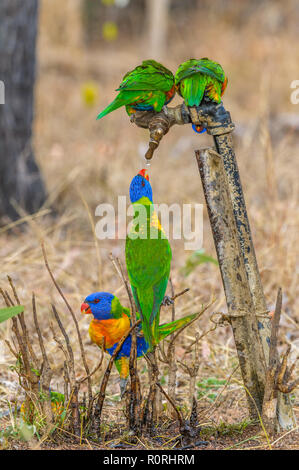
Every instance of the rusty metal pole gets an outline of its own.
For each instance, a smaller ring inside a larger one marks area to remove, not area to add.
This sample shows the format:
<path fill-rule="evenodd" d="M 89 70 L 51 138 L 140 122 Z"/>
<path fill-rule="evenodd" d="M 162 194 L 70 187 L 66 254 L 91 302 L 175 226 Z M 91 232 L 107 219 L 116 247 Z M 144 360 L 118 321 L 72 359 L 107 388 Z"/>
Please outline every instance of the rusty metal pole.
<path fill-rule="evenodd" d="M 251 417 L 257 417 L 257 410 L 261 413 L 264 393 L 265 371 L 265 361 L 253 304 L 247 278 L 242 252 L 238 238 L 238 233 L 234 216 L 230 193 L 222 158 L 212 149 L 205 149 L 195 152 L 198 164 L 212 230 L 225 292 L 229 316 L 232 327 L 242 375 L 247 394 L 248 404 Z"/>

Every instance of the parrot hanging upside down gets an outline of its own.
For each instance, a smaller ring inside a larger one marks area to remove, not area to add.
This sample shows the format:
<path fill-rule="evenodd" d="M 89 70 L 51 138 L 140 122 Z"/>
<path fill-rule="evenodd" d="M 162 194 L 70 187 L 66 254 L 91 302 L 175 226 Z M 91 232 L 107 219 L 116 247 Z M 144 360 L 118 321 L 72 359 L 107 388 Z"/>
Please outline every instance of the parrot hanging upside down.
<path fill-rule="evenodd" d="M 84 302 L 81 306 L 81 312 L 85 314 L 92 314 L 94 317 L 90 324 L 89 333 L 91 340 L 111 356 L 118 344 L 121 338 L 127 333 L 131 326 L 131 314 L 129 309 L 121 305 L 119 299 L 111 293 L 105 292 L 96 292 L 86 297 Z M 132 340 L 131 335 L 127 337 L 115 359 L 115 364 L 120 376 L 121 397 L 124 394 L 129 374 L 129 360 Z M 197 314 L 191 314 L 175 321 L 159 326 L 158 333 L 158 342 L 187 324 L 195 318 Z M 150 349 L 144 337 L 140 327 L 137 331 L 137 357 L 141 357 Z"/>
<path fill-rule="evenodd" d="M 98 115 L 97 119 L 100 119 L 109 113 L 125 105 L 128 116 L 134 114 L 137 110 L 144 111 L 153 111 L 160 112 L 163 106 L 171 101 L 175 94 L 175 86 L 173 73 L 161 64 L 153 60 L 145 60 L 133 70 L 127 73 L 124 77 L 117 91 L 119 92 L 115 99 Z"/>
<path fill-rule="evenodd" d="M 127 237 L 125 250 L 128 275 L 130 281 L 135 302 L 142 321 L 142 327 L 145 338 L 151 351 L 159 341 L 159 324 L 160 308 L 163 301 L 168 282 L 169 277 L 172 254 L 170 245 L 154 209 L 152 194 L 152 190 L 146 170 L 142 170 L 133 179 L 130 186 L 130 197 L 134 210 L 134 218 L 131 230 Z M 143 213 L 143 217 L 139 216 Z"/>
<path fill-rule="evenodd" d="M 181 64 L 178 68 L 175 75 L 175 83 L 177 91 L 184 99 L 186 106 L 200 106 L 202 102 L 208 103 L 210 102 L 219 103 L 221 102 L 221 98 L 227 86 L 227 79 L 221 65 L 207 58 L 203 58 L 199 60 L 191 59 Z M 201 126 L 192 125 L 193 129 L 197 132 L 202 133 L 206 129 Z"/>

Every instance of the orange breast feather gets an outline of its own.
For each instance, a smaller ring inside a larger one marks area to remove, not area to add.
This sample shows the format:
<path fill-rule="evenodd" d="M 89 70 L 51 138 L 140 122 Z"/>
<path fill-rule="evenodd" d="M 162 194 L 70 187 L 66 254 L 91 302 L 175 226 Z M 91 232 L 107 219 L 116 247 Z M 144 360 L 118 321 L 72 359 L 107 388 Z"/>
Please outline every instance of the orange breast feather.
<path fill-rule="evenodd" d="M 101 347 L 103 344 L 103 337 L 104 339 L 105 350 L 106 349 L 110 348 L 121 339 L 124 334 L 128 331 L 130 327 L 130 323 L 129 319 L 127 315 L 123 314 L 121 318 L 117 319 L 99 320 L 93 319 L 90 325 L 89 330 L 89 334 L 92 341 Z"/>

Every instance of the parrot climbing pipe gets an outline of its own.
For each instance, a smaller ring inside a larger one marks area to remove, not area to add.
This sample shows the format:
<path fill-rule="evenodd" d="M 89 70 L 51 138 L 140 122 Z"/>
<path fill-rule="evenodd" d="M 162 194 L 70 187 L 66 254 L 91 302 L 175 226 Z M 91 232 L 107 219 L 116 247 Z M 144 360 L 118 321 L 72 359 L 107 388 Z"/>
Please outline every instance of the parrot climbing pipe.
<path fill-rule="evenodd" d="M 131 229 L 127 237 L 125 249 L 127 269 L 135 302 L 142 321 L 142 328 L 145 339 L 149 345 L 149 349 L 151 352 L 159 340 L 158 330 L 159 324 L 160 308 L 163 301 L 168 282 L 169 277 L 172 254 L 170 245 L 161 226 L 153 205 L 152 190 L 146 170 L 142 170 L 133 179 L 130 186 L 130 197 L 134 210 L 134 217 Z M 143 214 L 143 218 L 139 216 Z"/>
<path fill-rule="evenodd" d="M 191 59 L 181 64 L 178 68 L 175 75 L 175 83 L 177 91 L 184 99 L 186 106 L 190 107 L 195 106 L 199 106 L 203 102 L 221 103 L 221 98 L 227 86 L 227 78 L 221 65 L 207 58 L 203 58 L 199 60 Z M 192 125 L 193 129 L 197 132 L 201 133 L 205 130 L 202 126 L 198 126 Z"/>
<path fill-rule="evenodd" d="M 100 119 L 109 113 L 125 105 L 128 116 L 138 110 L 143 111 L 151 111 L 160 112 L 165 104 L 168 104 L 175 95 L 175 86 L 173 73 L 161 64 L 153 60 L 145 60 L 133 70 L 127 73 L 124 77 L 117 91 L 119 92 L 115 99 L 98 115 L 97 119 Z"/>
<path fill-rule="evenodd" d="M 97 292 L 91 294 L 85 298 L 84 302 L 81 306 L 81 312 L 85 314 L 93 314 L 93 319 L 90 324 L 89 333 L 91 340 L 105 351 L 112 355 L 122 337 L 127 333 L 131 326 L 131 314 L 129 309 L 121 305 L 119 299 L 114 295 L 108 292 Z M 120 376 L 120 380 L 121 396 L 125 391 L 129 373 L 129 360 L 132 340 L 130 334 L 126 339 L 115 359 L 115 364 Z M 175 321 L 159 326 L 158 333 L 158 341 L 160 341 L 189 323 L 195 318 L 197 314 L 191 314 Z M 141 357 L 149 350 L 149 346 L 144 337 L 140 327 L 137 331 L 137 357 Z"/>

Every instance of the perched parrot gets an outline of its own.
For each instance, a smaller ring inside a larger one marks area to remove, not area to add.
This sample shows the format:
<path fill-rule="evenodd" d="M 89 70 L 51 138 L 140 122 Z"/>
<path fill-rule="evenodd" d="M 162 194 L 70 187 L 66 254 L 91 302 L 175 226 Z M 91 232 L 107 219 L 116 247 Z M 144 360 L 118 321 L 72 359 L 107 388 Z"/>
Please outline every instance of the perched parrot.
<path fill-rule="evenodd" d="M 127 237 L 125 250 L 128 275 L 130 281 L 135 302 L 142 321 L 142 328 L 145 339 L 149 345 L 151 351 L 159 341 L 158 329 L 159 325 L 160 308 L 163 301 L 168 282 L 169 277 L 172 254 L 170 245 L 154 209 L 152 194 L 152 190 L 146 170 L 142 170 L 133 179 L 130 186 L 130 197 L 134 210 L 134 217 L 132 226 L 130 232 Z M 143 213 L 144 217 L 140 217 Z"/>
<path fill-rule="evenodd" d="M 121 305 L 119 299 L 113 294 L 106 292 L 96 292 L 86 297 L 81 307 L 81 312 L 85 314 L 92 314 L 94 318 L 90 323 L 89 334 L 92 341 L 111 355 L 111 357 L 120 339 L 127 333 L 131 326 L 131 314 L 129 309 Z M 131 334 L 125 341 L 115 360 L 115 364 L 120 376 L 120 382 L 121 394 L 122 396 L 126 388 L 129 372 L 129 361 L 131 346 Z M 195 318 L 197 314 L 191 314 L 175 321 L 159 326 L 158 331 L 158 342 L 165 338 L 187 324 Z M 141 357 L 150 349 L 144 337 L 140 327 L 137 331 L 137 357 Z"/>
<path fill-rule="evenodd" d="M 125 105 L 128 116 L 134 113 L 138 110 L 145 111 L 153 111 L 160 112 L 163 106 L 171 101 L 175 94 L 175 86 L 173 73 L 161 64 L 153 60 L 145 60 L 133 70 L 127 73 L 124 77 L 117 91 L 119 92 L 115 99 L 98 115 L 97 119 L 100 119 L 109 113 Z"/>
<path fill-rule="evenodd" d="M 207 58 L 203 58 L 199 60 L 191 59 L 181 64 L 178 68 L 175 75 L 175 85 L 178 92 L 184 99 L 186 106 L 198 106 L 203 102 L 211 102 L 220 103 L 227 85 L 228 80 L 220 64 L 217 63 Z M 199 133 L 204 132 L 204 128 L 201 126 L 196 126 L 192 125 L 193 129 Z"/>

